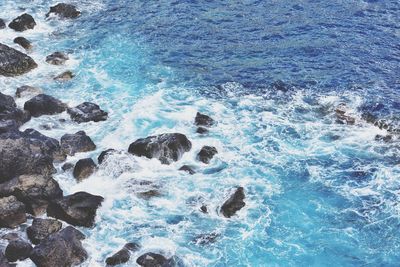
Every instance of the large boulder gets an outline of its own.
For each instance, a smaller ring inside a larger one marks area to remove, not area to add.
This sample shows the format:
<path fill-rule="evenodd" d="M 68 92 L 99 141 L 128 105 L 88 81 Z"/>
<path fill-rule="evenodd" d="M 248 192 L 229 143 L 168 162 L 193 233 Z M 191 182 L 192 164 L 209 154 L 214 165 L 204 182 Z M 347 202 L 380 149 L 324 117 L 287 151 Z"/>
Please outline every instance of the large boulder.
<path fill-rule="evenodd" d="M 25 50 L 29 50 L 32 49 L 32 45 L 30 41 L 25 38 L 20 36 L 21 37 L 17 37 L 12 41 L 15 43 L 19 45 L 25 49 Z"/>
<path fill-rule="evenodd" d="M 48 207 L 47 212 L 48 215 L 67 222 L 72 225 L 79 226 L 91 227 L 94 225 L 97 208 L 100 207 L 102 202 L 103 202 L 104 198 L 100 196 L 90 194 L 86 192 L 78 192 L 71 195 L 66 196 L 61 199 L 53 201 Z"/>
<path fill-rule="evenodd" d="M 97 167 L 93 160 L 91 158 L 87 158 L 78 160 L 75 166 L 73 172 L 74 177 L 79 181 L 80 181 L 87 178 L 94 173 Z"/>
<path fill-rule="evenodd" d="M 235 191 L 233 195 L 231 195 L 229 199 L 225 201 L 221 208 L 221 212 L 224 216 L 228 218 L 232 217 L 234 214 L 245 206 L 244 197 L 245 199 L 244 188 L 240 187 L 235 190 Z"/>
<path fill-rule="evenodd" d="M 49 219 L 35 218 L 32 223 L 32 225 L 28 227 L 26 231 L 27 233 L 28 238 L 30 239 L 32 243 L 36 245 L 40 243 L 41 241 L 45 239 L 50 235 L 54 233 L 59 231 L 62 227 L 62 223 L 60 221 L 52 219 Z"/>
<path fill-rule="evenodd" d="M 57 5 L 50 7 L 50 11 L 46 14 L 46 17 L 50 16 L 53 13 L 61 18 L 77 18 L 81 13 L 74 5 L 62 3 L 57 4 Z"/>
<path fill-rule="evenodd" d="M 79 123 L 92 121 L 97 122 L 106 120 L 108 116 L 108 113 L 104 111 L 96 104 L 89 102 L 85 102 L 73 108 L 69 108 L 67 112 L 70 114 L 72 120 L 77 122 Z"/>
<path fill-rule="evenodd" d="M 81 242 L 85 237 L 85 235 L 71 226 L 69 226 L 60 231 L 52 234 L 35 246 L 30 257 L 35 264 L 40 267 L 67 267 L 79 265 L 87 259 L 88 255 Z"/>
<path fill-rule="evenodd" d="M 123 248 L 111 256 L 106 259 L 106 264 L 109 266 L 114 266 L 120 264 L 125 263 L 130 260 L 131 252 L 136 251 L 141 247 L 138 244 L 134 243 L 127 243 Z"/>
<path fill-rule="evenodd" d="M 132 143 L 129 147 L 128 152 L 139 157 L 144 156 L 148 158 L 156 158 L 160 160 L 164 164 L 169 164 L 180 159 L 184 153 L 190 151 L 192 144 L 185 135 L 178 133 L 168 133 L 160 135 L 139 139 Z"/>
<path fill-rule="evenodd" d="M 25 205 L 21 202 L 17 200 L 14 196 L 10 196 L 8 197 L 0 198 L 0 227 L 3 227 L 14 228 L 20 224 L 21 224 L 27 221 L 26 220 Z"/>
<path fill-rule="evenodd" d="M 145 267 L 158 267 L 169 266 L 168 263 L 168 259 L 164 256 L 163 255 L 151 252 L 149 252 L 140 256 L 136 261 L 138 265 Z"/>
<path fill-rule="evenodd" d="M 211 160 L 218 152 L 216 148 L 212 146 L 203 146 L 202 148 L 197 155 L 197 159 L 202 162 L 206 164 L 209 164 Z"/>
<path fill-rule="evenodd" d="M 21 32 L 29 29 L 33 29 L 36 25 L 36 23 L 32 16 L 26 13 L 23 14 L 13 20 L 8 26 L 13 30 Z"/>
<path fill-rule="evenodd" d="M 30 213 L 34 215 L 38 215 L 43 214 L 47 207 L 50 201 L 57 199 L 62 197 L 63 193 L 59 186 L 58 182 L 49 176 L 37 175 L 23 175 L 14 178 L 7 182 L 0 184 L 0 196 L 7 196 L 12 195 L 25 204 L 25 210 Z"/>
<path fill-rule="evenodd" d="M 3 94 L 0 91 L 0 121 L 6 124 L 16 124 L 17 126 L 16 128 L 24 123 L 30 119 L 30 114 L 27 112 L 25 112 L 20 109 L 16 107 L 16 104 L 14 100 L 11 96 Z M 9 123 L 5 123 L 5 121 L 10 121 Z"/>
<path fill-rule="evenodd" d="M 74 134 L 66 134 L 62 136 L 60 141 L 61 145 L 62 148 L 65 153 L 72 156 L 79 152 L 85 152 L 92 151 L 96 149 L 96 146 L 91 139 L 84 131 L 79 131 Z"/>
<path fill-rule="evenodd" d="M 41 88 L 25 85 L 18 87 L 16 91 L 15 96 L 18 98 L 30 96 L 32 96 L 32 97 L 40 94 L 43 92 Z"/>
<path fill-rule="evenodd" d="M 6 45 L 0 43 L 0 75 L 5 76 L 9 76 L 9 77 L 21 75 L 26 73 L 37 67 L 36 62 L 32 58 L 25 54 L 21 52 Z"/>
<path fill-rule="evenodd" d="M 199 112 L 197 112 L 195 119 L 195 125 L 200 126 L 204 126 L 209 127 L 215 124 L 215 122 L 212 118 L 207 115 L 203 114 Z"/>
<path fill-rule="evenodd" d="M 67 54 L 60 52 L 54 52 L 46 57 L 46 62 L 53 65 L 64 65 L 65 63 L 69 58 Z"/>
<path fill-rule="evenodd" d="M 32 251 L 32 245 L 28 242 L 21 239 L 17 239 L 15 240 L 11 240 L 7 246 L 5 251 L 5 255 L 9 262 L 14 262 L 19 260 L 23 260 L 28 259 Z"/>
<path fill-rule="evenodd" d="M 30 112 L 31 116 L 38 117 L 42 115 L 51 115 L 60 113 L 64 112 L 67 108 L 67 105 L 62 102 L 59 100 L 51 96 L 44 94 L 40 94 L 35 96 L 24 104 L 24 109 Z"/>

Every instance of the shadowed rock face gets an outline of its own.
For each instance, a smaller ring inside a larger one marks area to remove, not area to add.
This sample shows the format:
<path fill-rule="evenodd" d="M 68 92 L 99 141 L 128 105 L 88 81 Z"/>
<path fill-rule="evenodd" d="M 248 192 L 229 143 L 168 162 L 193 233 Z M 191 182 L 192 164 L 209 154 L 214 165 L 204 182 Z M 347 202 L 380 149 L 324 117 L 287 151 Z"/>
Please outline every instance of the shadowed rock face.
<path fill-rule="evenodd" d="M 0 75 L 5 76 L 9 76 L 9 77 L 21 75 L 26 73 L 37 67 L 36 62 L 29 56 L 10 47 L 0 43 Z"/>
<path fill-rule="evenodd" d="M 35 218 L 33 221 L 31 226 L 27 228 L 27 235 L 33 244 L 38 244 L 43 240 L 47 238 L 50 234 L 57 232 L 62 228 L 62 224 L 59 220 L 49 219 Z"/>
<path fill-rule="evenodd" d="M 222 213 L 225 217 L 229 218 L 234 215 L 236 215 L 234 214 L 245 206 L 245 202 L 243 201 L 245 197 L 244 191 L 243 187 L 238 187 L 232 196 L 222 205 L 221 210 Z"/>
<path fill-rule="evenodd" d="M 75 6 L 70 4 L 60 3 L 56 5 L 51 7 L 50 6 L 50 10 L 46 15 L 46 17 L 50 16 L 52 13 L 57 15 L 61 18 L 77 18 L 82 13 L 78 10 L 77 10 Z"/>
<path fill-rule="evenodd" d="M 20 16 L 16 18 L 9 24 L 9 28 L 13 29 L 13 30 L 21 32 L 29 29 L 33 29 L 36 25 L 36 23 L 32 16 L 26 13 L 25 13 Z"/>
<path fill-rule="evenodd" d="M 4 227 L 13 228 L 17 226 L 22 223 L 26 222 L 26 220 L 25 205 L 21 202 L 17 200 L 14 196 L 10 196 L 8 197 L 0 198 L 0 227 Z"/>
<path fill-rule="evenodd" d="M 25 101 L 24 108 L 24 109 L 29 111 L 32 116 L 37 117 L 44 115 L 51 115 L 61 113 L 65 111 L 67 107 L 68 106 L 59 100 L 51 96 L 44 94 L 39 94 L 34 97 L 26 102 Z"/>
<path fill-rule="evenodd" d="M 11 262 L 14 262 L 18 260 L 23 260 L 27 259 L 30 255 L 33 248 L 32 248 L 31 244 L 21 239 L 17 239 L 15 240 L 11 240 L 6 248 L 5 253 L 6 258 Z"/>

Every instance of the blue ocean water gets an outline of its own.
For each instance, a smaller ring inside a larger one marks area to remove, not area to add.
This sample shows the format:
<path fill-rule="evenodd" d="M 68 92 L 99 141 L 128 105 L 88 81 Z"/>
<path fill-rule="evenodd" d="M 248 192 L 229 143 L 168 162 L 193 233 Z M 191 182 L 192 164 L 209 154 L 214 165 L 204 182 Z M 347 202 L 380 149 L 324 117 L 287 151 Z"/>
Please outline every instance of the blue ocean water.
<path fill-rule="evenodd" d="M 80 229 L 88 236 L 84 243 L 91 257 L 82 266 L 104 266 L 104 259 L 130 241 L 137 241 L 143 246 L 125 266 L 136 266 L 135 259 L 144 252 L 154 251 L 179 257 L 186 266 L 398 266 L 400 258 L 400 159 L 398 138 L 389 143 L 374 139 L 376 135 L 386 135 L 387 131 L 365 122 L 361 114 L 369 112 L 395 125 L 399 124 L 400 98 L 400 2 L 387 0 L 377 1 L 258 1 L 254 0 L 208 1 L 173 1 L 95 0 L 70 1 L 82 9 L 82 16 L 74 21 L 46 20 L 44 15 L 55 1 L 39 0 L 2 0 L 0 16 L 8 21 L 25 11 L 33 15 L 39 26 L 22 34 L 35 44 L 31 55 L 39 64 L 39 68 L 20 78 L 0 78 L 1 91 L 12 94 L 19 85 L 29 83 L 73 105 L 92 100 L 111 114 L 106 122 L 81 124 L 59 123 L 59 118 L 69 118 L 66 114 L 32 119 L 24 128 L 33 127 L 50 136 L 60 138 L 64 133 L 85 130 L 95 141 L 98 150 L 67 159 L 72 162 L 86 156 L 96 157 L 105 148 L 125 149 L 138 138 L 165 132 L 182 132 L 193 142 L 193 149 L 175 164 L 164 166 L 157 161 L 133 157 L 124 153 L 115 157 L 87 180 L 77 184 L 71 174 L 60 172 L 55 176 L 66 194 L 82 190 L 104 196 L 106 200 L 98 215 L 94 229 Z M 247 206 L 229 220 L 217 213 L 220 206 L 236 186 L 244 186 Z M 197 111 L 211 115 L 218 123 L 207 136 L 198 136 L 192 122 Z M 43 61 L 46 55 L 58 50 L 70 52 L 71 59 L 66 66 L 49 66 Z M 196 161 L 196 154 L 203 145 L 213 145 L 220 151 L 209 166 Z M 337 124 L 335 110 L 340 103 L 346 103 L 349 114 L 356 119 L 355 125 Z M 50 78 L 66 69 L 78 74 L 70 83 L 56 83 Z M 155 188 L 161 191 L 163 196 L 147 200 L 138 197 L 137 193 Z M 1 32 L 0 41 L 19 49 L 12 41 L 16 33 L 8 29 Z M 216 241 L 205 245 L 193 241 L 201 234 L 217 235 Z M 192 176 L 176 171 L 183 163 L 193 166 L 199 172 Z M 271 85 L 280 79 L 286 84 L 287 91 L 277 90 Z M 209 214 L 200 213 L 199 206 L 208 205 Z M 32 262 L 26 260 L 17 266 L 32 266 Z"/>

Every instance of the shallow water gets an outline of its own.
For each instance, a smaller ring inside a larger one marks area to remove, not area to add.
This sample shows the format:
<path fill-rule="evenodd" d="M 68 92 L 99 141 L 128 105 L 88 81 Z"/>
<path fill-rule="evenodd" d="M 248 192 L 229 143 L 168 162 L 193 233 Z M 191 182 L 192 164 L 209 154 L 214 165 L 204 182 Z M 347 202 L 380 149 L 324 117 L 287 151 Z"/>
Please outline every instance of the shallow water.
<path fill-rule="evenodd" d="M 32 119 L 23 128 L 34 127 L 49 136 L 59 138 L 64 134 L 84 129 L 97 145 L 97 151 L 79 154 L 67 160 L 73 162 L 88 155 L 94 158 L 104 149 L 113 148 L 126 151 L 130 143 L 141 137 L 166 132 L 182 132 L 193 142 L 193 148 L 179 162 L 166 166 L 157 161 L 134 157 L 123 153 L 114 157 L 94 175 L 77 184 L 71 174 L 60 171 L 55 177 L 66 194 L 83 190 L 106 197 L 93 229 L 79 228 L 88 236 L 84 243 L 91 257 L 82 266 L 104 266 L 104 259 L 130 241 L 138 241 L 142 247 L 125 266 L 135 266 L 135 259 L 144 252 L 154 251 L 177 256 L 188 266 L 397 266 L 400 259 L 400 206 L 400 160 L 398 139 L 388 143 L 374 140 L 377 134 L 386 135 L 386 131 L 365 122 L 361 117 L 366 110 L 397 125 L 400 107 L 400 89 L 399 2 L 395 1 L 264 1 L 74 1 L 84 13 L 79 19 L 71 21 L 45 20 L 44 15 L 53 1 L 38 0 L 24 1 L 3 0 L 0 16 L 9 21 L 25 10 L 34 15 L 38 25 L 35 30 L 22 33 L 36 46 L 30 55 L 40 64 L 37 69 L 20 78 L 0 78 L 1 91 L 12 95 L 18 86 L 26 83 L 43 88 L 45 92 L 58 97 L 72 106 L 85 101 L 93 101 L 110 113 L 106 122 L 79 124 L 58 122 L 59 118 L 68 118 L 67 114 Z M 230 219 L 223 218 L 218 212 L 220 206 L 236 186 L 244 186 L 247 206 Z M 196 135 L 193 120 L 197 111 L 211 115 L 219 123 L 205 136 Z M 68 51 L 72 58 L 65 67 L 50 66 L 44 62 L 45 56 L 57 50 Z M 210 165 L 200 164 L 195 158 L 202 145 L 214 145 L 219 153 Z M 337 124 L 334 109 L 341 103 L 346 103 L 350 113 L 356 120 L 355 125 Z M 69 68 L 78 75 L 70 83 L 53 82 L 51 77 Z M 218 233 L 215 243 L 202 245 L 193 241 L 199 234 Z M 8 29 L 0 31 L 0 41 L 19 49 L 12 41 L 18 34 Z M 137 193 L 158 187 L 163 196 L 147 200 L 139 198 Z M 291 86 L 287 92 L 273 90 L 270 84 L 281 79 Z M 192 176 L 176 171 L 183 163 L 195 167 L 198 173 Z M 206 203 L 210 214 L 202 214 L 198 208 Z M 32 262 L 26 260 L 17 266 L 32 266 Z"/>

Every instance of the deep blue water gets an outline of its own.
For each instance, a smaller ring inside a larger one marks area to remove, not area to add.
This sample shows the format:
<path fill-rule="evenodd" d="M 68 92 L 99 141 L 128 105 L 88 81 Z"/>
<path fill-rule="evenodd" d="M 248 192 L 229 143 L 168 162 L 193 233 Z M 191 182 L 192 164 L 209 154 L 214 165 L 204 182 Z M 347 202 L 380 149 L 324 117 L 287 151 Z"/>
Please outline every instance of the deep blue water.
<path fill-rule="evenodd" d="M 85 243 L 91 258 L 82 266 L 102 266 L 106 256 L 117 250 L 127 241 L 137 241 L 143 246 L 126 266 L 135 266 L 136 257 L 147 250 L 178 256 L 186 266 L 398 266 L 400 261 L 400 148 L 397 136 L 389 143 L 375 140 L 376 134 L 387 135 L 386 131 L 367 123 L 361 118 L 363 113 L 369 112 L 395 125 L 399 124 L 400 100 L 400 3 L 396 1 L 163 1 L 73 1 L 84 13 L 75 21 L 44 20 L 44 15 L 53 1 L 40 0 L 24 1 L 1 0 L 4 6 L 0 12 L 0 17 L 9 20 L 25 10 L 33 14 L 38 23 L 37 29 L 22 34 L 33 41 L 35 47 L 31 54 L 39 64 L 38 69 L 18 79 L 0 78 L 0 87 L 11 95 L 18 85 L 26 83 L 42 87 L 46 93 L 56 96 L 72 105 L 87 101 L 97 102 L 110 113 L 109 121 L 98 123 L 61 125 L 57 120 L 67 114 L 36 118 L 23 127 L 35 127 L 47 135 L 59 138 L 65 133 L 83 129 L 95 140 L 98 150 L 68 159 L 74 161 L 88 155 L 94 158 L 103 150 L 110 147 L 124 150 L 137 138 L 164 132 L 183 132 L 193 143 L 193 149 L 178 163 L 163 167 L 158 161 L 120 155 L 84 182 L 76 183 L 71 174 L 59 172 L 56 177 L 66 193 L 83 190 L 104 196 L 107 200 L 98 212 L 96 228 L 82 230 L 87 236 Z M 237 185 L 245 187 L 246 207 L 231 219 L 222 218 L 216 211 Z M 209 114 L 219 122 L 205 138 L 196 134 L 193 120 L 197 110 Z M 44 64 L 45 56 L 56 50 L 69 51 L 73 59 L 64 68 Z M 198 163 L 194 156 L 203 145 L 214 145 L 220 152 L 209 166 Z M 162 197 L 146 200 L 138 198 L 136 193 L 150 188 L 139 184 L 142 180 L 151 181 L 164 193 Z M 341 103 L 346 103 L 349 114 L 356 119 L 355 125 L 337 124 L 334 110 Z M 51 76 L 69 68 L 78 75 L 73 81 L 63 84 L 52 82 Z M 202 245 L 192 242 L 196 235 L 218 233 L 219 237 L 212 244 Z M 183 164 L 190 164 L 198 170 L 197 175 L 189 176 L 176 170 Z M 11 45 L 16 33 L 8 29 L 0 37 L 0 41 Z M 289 90 L 285 92 L 274 89 L 272 84 L 281 79 Z M 202 204 L 208 204 L 210 214 L 204 215 L 198 211 Z M 54 128 L 50 130 L 43 129 L 43 123 Z M 28 260 L 20 266 L 32 266 Z"/>

